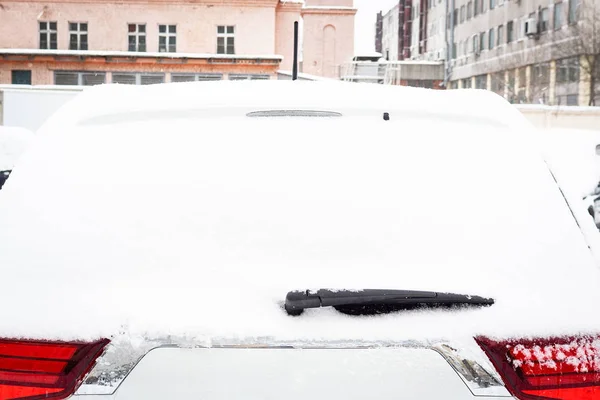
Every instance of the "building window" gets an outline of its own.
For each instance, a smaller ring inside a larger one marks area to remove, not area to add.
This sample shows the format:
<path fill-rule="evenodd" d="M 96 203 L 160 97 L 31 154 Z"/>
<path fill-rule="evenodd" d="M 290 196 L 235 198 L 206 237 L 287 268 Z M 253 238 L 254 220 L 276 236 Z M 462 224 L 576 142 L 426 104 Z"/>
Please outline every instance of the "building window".
<path fill-rule="evenodd" d="M 70 50 L 88 50 L 88 23 L 69 22 L 69 32 L 70 36 L 69 47 Z"/>
<path fill-rule="evenodd" d="M 479 41 L 478 43 L 479 36 L 477 35 L 473 35 L 472 38 L 472 46 L 473 52 L 477 53 L 480 50 L 479 45 Z"/>
<path fill-rule="evenodd" d="M 176 25 L 159 25 L 159 52 L 176 52 Z"/>
<path fill-rule="evenodd" d="M 171 82 L 175 83 L 180 82 L 206 81 L 215 81 L 222 80 L 223 76 L 222 74 L 214 73 L 193 74 L 189 73 L 173 73 L 171 76 Z"/>
<path fill-rule="evenodd" d="M 471 1 L 469 1 L 467 5 L 467 20 L 470 20 L 473 16 L 473 2 Z"/>
<path fill-rule="evenodd" d="M 504 27 L 503 25 L 499 25 L 497 31 L 497 45 L 499 46 L 503 44 L 504 44 Z"/>
<path fill-rule="evenodd" d="M 479 0 L 480 2 L 480 13 L 484 13 L 486 10 L 486 0 Z"/>
<path fill-rule="evenodd" d="M 32 79 L 32 75 L 31 70 L 12 70 L 11 73 L 11 83 L 14 85 L 31 85 Z"/>
<path fill-rule="evenodd" d="M 106 73 L 102 72 L 94 72 L 62 71 L 55 71 L 54 76 L 56 86 L 57 85 L 89 86 L 103 84 L 106 82 Z"/>
<path fill-rule="evenodd" d="M 453 43 L 452 46 L 452 59 L 456 59 L 457 55 L 457 47 L 456 43 Z"/>
<path fill-rule="evenodd" d="M 479 13 L 480 8 L 479 5 L 479 0 L 474 0 L 473 7 L 473 17 L 477 16 Z"/>
<path fill-rule="evenodd" d="M 540 23 L 540 32 L 546 32 L 549 28 L 549 23 L 550 13 L 548 8 L 543 8 L 540 13 L 541 14 Z"/>
<path fill-rule="evenodd" d="M 462 80 L 462 88 L 467 89 L 471 88 L 472 85 L 471 78 L 467 78 Z"/>
<path fill-rule="evenodd" d="M 128 24 L 128 51 L 133 52 L 146 52 L 146 24 Z"/>
<path fill-rule="evenodd" d="M 553 24 L 554 29 L 559 29 L 562 27 L 563 23 L 563 2 L 559 2 L 554 4 L 554 19 Z"/>
<path fill-rule="evenodd" d="M 558 105 L 578 105 L 580 70 L 579 58 L 577 57 L 556 60 L 556 73 L 555 100 Z"/>
<path fill-rule="evenodd" d="M 494 28 L 491 28 L 489 31 L 488 40 L 489 38 L 489 47 L 488 45 L 489 50 L 492 50 L 494 47 L 495 43 L 494 32 Z"/>
<path fill-rule="evenodd" d="M 507 94 L 507 99 L 510 103 L 514 103 L 516 99 L 515 76 L 515 70 L 509 70 L 508 73 L 508 79 L 506 87 L 508 93 Z"/>
<path fill-rule="evenodd" d="M 466 14 L 465 7 L 464 5 L 460 7 L 460 21 L 462 24 L 465 20 Z"/>
<path fill-rule="evenodd" d="M 39 22 L 39 33 L 40 37 L 39 48 L 42 49 L 57 49 L 57 22 Z"/>
<path fill-rule="evenodd" d="M 157 84 L 164 83 L 165 79 L 164 74 L 158 73 L 132 73 L 114 72 L 112 75 L 112 82 L 120 84 L 140 85 L 144 85 Z"/>
<path fill-rule="evenodd" d="M 268 80 L 270 79 L 270 75 L 262 74 L 229 74 L 229 80 L 233 80 L 237 81 L 242 80 Z"/>
<path fill-rule="evenodd" d="M 489 0 L 489 9 L 491 10 L 495 8 L 496 4 L 496 0 Z"/>
<path fill-rule="evenodd" d="M 234 44 L 235 38 L 235 26 L 217 26 L 217 54 L 235 54 L 235 48 Z"/>
<path fill-rule="evenodd" d="M 569 4 L 567 5 L 569 6 L 568 13 L 568 23 L 571 24 L 577 21 L 577 14 L 578 10 L 579 0 L 568 0 Z"/>
<path fill-rule="evenodd" d="M 496 93 L 504 97 L 505 77 L 505 73 L 503 72 L 499 72 L 497 73 L 491 74 L 491 90 Z"/>
<path fill-rule="evenodd" d="M 458 25 L 459 21 L 458 19 L 459 15 L 458 8 L 454 10 L 454 16 L 453 14 L 454 21 L 454 25 Z"/>
<path fill-rule="evenodd" d="M 487 75 L 483 74 L 484 75 L 479 75 L 475 77 L 475 88 L 478 89 L 487 89 Z"/>
<path fill-rule="evenodd" d="M 548 97 L 550 78 L 550 67 L 549 63 L 540 63 L 532 66 L 531 71 L 530 81 L 531 81 L 530 87 L 530 91 L 531 99 L 534 103 L 544 104 L 548 104 Z"/>
<path fill-rule="evenodd" d="M 556 61 L 556 74 L 557 72 L 556 81 L 558 83 L 574 83 L 579 82 L 579 72 L 580 68 L 579 61 L 578 57 L 573 57 L 571 58 L 562 59 Z"/>
<path fill-rule="evenodd" d="M 528 17 L 526 16 L 521 18 L 519 26 L 519 31 L 518 38 L 520 39 L 525 38 L 526 34 L 525 29 L 526 22 Z"/>
<path fill-rule="evenodd" d="M 480 42 L 479 40 L 480 46 L 480 51 L 481 51 L 485 50 L 486 38 L 486 32 L 481 32 L 480 35 Z"/>
<path fill-rule="evenodd" d="M 507 24 L 507 29 L 506 36 L 507 34 L 506 41 L 507 43 L 511 43 L 514 39 L 514 25 L 513 21 L 509 21 Z"/>

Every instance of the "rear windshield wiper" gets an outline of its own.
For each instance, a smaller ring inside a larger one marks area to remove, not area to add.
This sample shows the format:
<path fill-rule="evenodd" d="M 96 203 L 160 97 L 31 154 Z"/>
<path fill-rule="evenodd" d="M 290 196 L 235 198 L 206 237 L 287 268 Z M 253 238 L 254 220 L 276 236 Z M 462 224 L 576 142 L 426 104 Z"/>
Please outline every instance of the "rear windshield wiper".
<path fill-rule="evenodd" d="M 452 308 L 465 306 L 478 307 L 494 305 L 494 300 L 490 298 L 460 294 L 425 291 L 397 290 L 368 289 L 356 291 L 348 290 L 335 290 L 321 289 L 316 291 L 292 291 L 287 294 L 285 304 L 285 310 L 290 315 L 300 315 L 306 308 L 333 307 L 337 310 L 346 314 L 359 315 L 379 314 L 402 310 L 409 310 L 419 308 Z"/>

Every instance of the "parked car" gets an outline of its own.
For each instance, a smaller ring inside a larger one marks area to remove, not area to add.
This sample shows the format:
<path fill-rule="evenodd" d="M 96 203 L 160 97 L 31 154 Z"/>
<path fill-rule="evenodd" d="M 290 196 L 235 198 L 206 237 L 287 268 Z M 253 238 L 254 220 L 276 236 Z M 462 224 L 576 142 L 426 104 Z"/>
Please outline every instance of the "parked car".
<path fill-rule="evenodd" d="M 11 170 L 7 170 L 3 171 L 0 171 L 0 190 L 8 178 L 10 174 Z"/>
<path fill-rule="evenodd" d="M 430 399 L 600 399 L 600 274 L 595 226 L 582 202 L 570 204 L 540 155 L 530 126 L 516 109 L 497 96 L 483 91 L 444 91 L 333 82 L 230 82 L 224 81 L 147 86 L 106 85 L 88 89 L 56 113 L 44 126 L 0 197 L 0 392 L 0 399 L 42 398 L 113 399 L 354 399 L 377 398 Z"/>
<path fill-rule="evenodd" d="M 23 128 L 0 126 L 0 189 L 1 189 L 11 173 L 14 166 L 18 159 L 25 150 L 33 137 L 33 133 Z"/>

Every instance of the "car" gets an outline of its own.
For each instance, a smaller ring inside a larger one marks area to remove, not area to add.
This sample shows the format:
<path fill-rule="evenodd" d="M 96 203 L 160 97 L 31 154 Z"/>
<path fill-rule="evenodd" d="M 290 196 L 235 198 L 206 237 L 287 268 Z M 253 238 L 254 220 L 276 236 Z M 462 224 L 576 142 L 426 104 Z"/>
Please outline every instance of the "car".
<path fill-rule="evenodd" d="M 11 170 L 3 170 L 5 171 L 0 171 L 0 190 L 8 178 L 11 172 Z"/>
<path fill-rule="evenodd" d="M 600 399 L 600 272 L 598 261 L 598 232 L 583 203 L 571 201 L 544 160 L 531 126 L 517 110 L 495 94 L 479 90 L 447 91 L 336 82 L 235 82 L 221 81 L 142 86 L 104 85 L 86 90 L 48 119 L 0 197 L 0 264 L 2 280 L 0 326 L 0 399 L 43 398 L 92 400 L 169 399 L 358 399 L 371 398 L 438 399 Z"/>
<path fill-rule="evenodd" d="M 546 161 L 555 173 L 556 179 L 566 195 L 573 197 L 569 200 L 574 204 L 583 201 L 596 226 L 600 228 L 600 197 L 600 187 L 599 183 L 600 177 L 600 131 L 558 128 L 541 130 L 539 138 Z"/>
<path fill-rule="evenodd" d="M 33 137 L 33 133 L 26 129 L 18 127 L 8 127 L 0 125 L 0 188 L 1 190 L 10 175 L 15 164 L 30 143 Z"/>

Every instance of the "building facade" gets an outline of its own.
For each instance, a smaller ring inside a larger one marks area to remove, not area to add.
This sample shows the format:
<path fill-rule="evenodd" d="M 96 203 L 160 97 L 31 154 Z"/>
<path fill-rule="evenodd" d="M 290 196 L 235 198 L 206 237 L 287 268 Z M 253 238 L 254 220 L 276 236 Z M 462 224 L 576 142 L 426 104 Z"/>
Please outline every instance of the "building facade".
<path fill-rule="evenodd" d="M 302 21 L 303 56 L 302 71 L 308 74 L 339 78 L 340 65 L 352 59 L 353 53 L 355 8 L 352 0 L 307 0 L 303 2 L 279 0 L 123 0 L 64 0 L 54 2 L 7 0 L 0 3 L 0 83 L 33 84 L 85 85 L 107 83 L 147 84 L 151 83 L 225 79 L 276 79 L 278 70 L 292 70 L 294 21 Z"/>
<path fill-rule="evenodd" d="M 553 105 L 600 105 L 600 3 L 596 0 L 427 0 L 425 13 L 427 17 L 425 47 L 417 53 L 414 40 L 410 59 L 423 60 L 444 60 L 446 65 L 445 81 L 448 88 L 475 88 L 491 90 L 514 103 L 539 103 Z M 413 12 L 414 21 L 423 17 L 423 13 Z M 385 14 L 382 18 L 384 34 L 381 42 L 385 43 Z M 396 15 L 394 8 L 387 14 Z"/>

